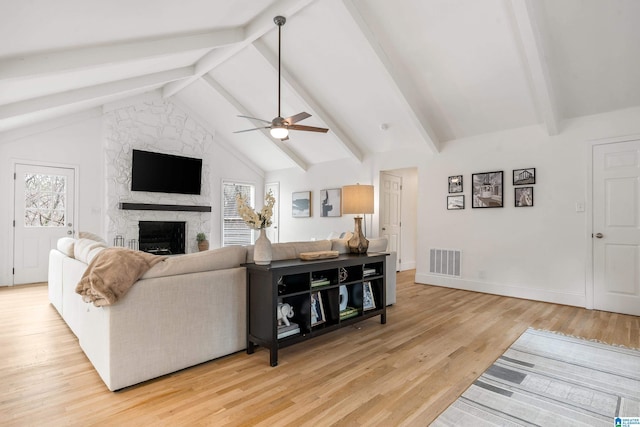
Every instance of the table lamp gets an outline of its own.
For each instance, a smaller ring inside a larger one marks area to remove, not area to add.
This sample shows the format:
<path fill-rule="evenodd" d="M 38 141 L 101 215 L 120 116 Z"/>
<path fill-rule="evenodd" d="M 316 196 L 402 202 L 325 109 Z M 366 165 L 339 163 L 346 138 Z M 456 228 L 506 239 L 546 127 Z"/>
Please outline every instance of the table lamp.
<path fill-rule="evenodd" d="M 373 185 L 350 185 L 342 187 L 342 214 L 356 214 L 355 221 L 355 228 L 353 237 L 348 242 L 349 253 L 364 254 L 368 251 L 369 242 L 362 233 L 362 217 L 358 216 L 361 214 L 370 214 L 374 213 L 374 189 Z"/>

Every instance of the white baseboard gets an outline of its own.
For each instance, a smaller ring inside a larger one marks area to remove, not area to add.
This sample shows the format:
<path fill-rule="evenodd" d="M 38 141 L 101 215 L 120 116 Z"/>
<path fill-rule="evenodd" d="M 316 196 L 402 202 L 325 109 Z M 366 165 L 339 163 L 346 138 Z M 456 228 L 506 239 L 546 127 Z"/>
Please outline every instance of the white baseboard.
<path fill-rule="evenodd" d="M 553 303 L 581 307 L 586 307 L 586 295 L 576 293 L 560 292 L 544 289 L 539 289 L 497 284 L 458 279 L 428 274 L 416 274 L 415 279 L 416 283 L 432 285 L 464 290 L 479 292 L 498 295 L 519 298 Z"/>
<path fill-rule="evenodd" d="M 416 269 L 416 263 L 415 261 L 413 262 L 404 262 L 400 263 L 400 271 L 404 271 L 409 270 Z"/>

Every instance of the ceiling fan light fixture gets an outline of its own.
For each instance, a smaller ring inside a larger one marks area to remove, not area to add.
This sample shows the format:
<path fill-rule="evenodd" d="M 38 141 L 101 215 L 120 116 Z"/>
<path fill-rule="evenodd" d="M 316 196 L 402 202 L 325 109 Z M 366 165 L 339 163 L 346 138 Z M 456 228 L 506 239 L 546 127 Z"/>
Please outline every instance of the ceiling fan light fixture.
<path fill-rule="evenodd" d="M 273 127 L 270 129 L 270 133 L 273 138 L 280 139 L 285 139 L 288 135 L 288 129 L 284 127 Z"/>

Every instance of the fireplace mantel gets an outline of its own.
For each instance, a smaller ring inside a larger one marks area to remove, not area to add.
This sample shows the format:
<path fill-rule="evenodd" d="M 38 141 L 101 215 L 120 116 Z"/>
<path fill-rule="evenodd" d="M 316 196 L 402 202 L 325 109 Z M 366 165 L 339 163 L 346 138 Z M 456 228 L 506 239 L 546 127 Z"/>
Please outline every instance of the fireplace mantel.
<path fill-rule="evenodd" d="M 138 203 L 121 202 L 119 205 L 119 209 L 124 210 L 140 210 L 163 211 L 181 211 L 204 212 L 211 212 L 211 206 L 195 205 L 176 205 L 160 204 Z"/>

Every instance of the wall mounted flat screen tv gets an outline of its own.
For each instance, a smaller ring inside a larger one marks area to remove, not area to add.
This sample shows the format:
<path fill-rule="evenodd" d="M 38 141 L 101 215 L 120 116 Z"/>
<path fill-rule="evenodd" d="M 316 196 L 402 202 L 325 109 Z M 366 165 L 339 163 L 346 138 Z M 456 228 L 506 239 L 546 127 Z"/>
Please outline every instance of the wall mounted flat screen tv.
<path fill-rule="evenodd" d="M 132 168 L 131 191 L 138 191 L 189 194 L 201 194 L 202 159 L 178 156 L 160 153 L 137 150 L 133 150 Z"/>

